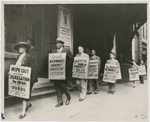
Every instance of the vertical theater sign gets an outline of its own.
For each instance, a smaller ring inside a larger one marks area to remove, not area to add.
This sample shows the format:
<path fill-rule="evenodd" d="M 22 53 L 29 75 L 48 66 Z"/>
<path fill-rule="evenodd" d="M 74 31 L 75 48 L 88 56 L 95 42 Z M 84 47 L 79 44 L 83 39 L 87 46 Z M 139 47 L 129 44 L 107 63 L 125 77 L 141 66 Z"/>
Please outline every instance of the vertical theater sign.
<path fill-rule="evenodd" d="M 72 20 L 72 14 L 70 10 L 61 6 L 59 6 L 58 11 L 57 26 L 57 38 L 59 38 L 63 41 L 65 42 L 64 46 L 70 48 L 72 51 L 73 43 L 73 37 L 72 39 L 73 35 Z"/>

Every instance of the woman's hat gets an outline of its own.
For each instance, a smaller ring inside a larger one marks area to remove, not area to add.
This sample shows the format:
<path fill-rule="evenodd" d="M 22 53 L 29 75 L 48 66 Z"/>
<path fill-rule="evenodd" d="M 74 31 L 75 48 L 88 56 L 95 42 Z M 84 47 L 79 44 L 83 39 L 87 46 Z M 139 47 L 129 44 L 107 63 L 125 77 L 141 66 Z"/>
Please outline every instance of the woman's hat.
<path fill-rule="evenodd" d="M 17 50 L 20 48 L 18 47 L 27 47 L 25 48 L 30 49 L 32 47 L 33 48 L 31 45 L 26 42 L 20 42 L 14 46 L 14 49 Z"/>
<path fill-rule="evenodd" d="M 57 38 L 55 43 L 59 43 L 57 42 L 64 44 L 64 40 L 63 42 L 61 38 Z"/>

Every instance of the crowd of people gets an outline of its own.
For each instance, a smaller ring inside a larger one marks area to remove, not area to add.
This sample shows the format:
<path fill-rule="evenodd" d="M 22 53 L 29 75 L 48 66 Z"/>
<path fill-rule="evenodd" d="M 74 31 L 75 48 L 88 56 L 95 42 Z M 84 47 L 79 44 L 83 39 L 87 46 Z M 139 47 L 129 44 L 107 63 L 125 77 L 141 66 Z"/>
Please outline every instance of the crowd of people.
<path fill-rule="evenodd" d="M 62 96 L 63 92 L 65 93 L 67 98 L 65 104 L 68 105 L 70 104 L 71 99 L 71 95 L 69 90 L 67 86 L 67 82 L 71 80 L 72 74 L 73 56 L 69 49 L 64 47 L 64 43 L 61 39 L 57 39 L 56 42 L 56 50 L 51 50 L 53 51 L 49 53 L 66 53 L 66 79 L 64 80 L 53 80 L 56 91 L 57 99 L 57 105 L 54 107 L 59 107 L 63 105 L 63 101 Z M 17 59 L 15 65 L 20 66 L 24 66 L 31 67 L 31 73 L 30 92 L 30 97 L 33 85 L 37 82 L 37 75 L 34 60 L 33 56 L 29 53 L 29 50 L 32 46 L 29 44 L 25 42 L 20 42 L 14 46 L 14 49 L 18 50 L 20 54 Z M 83 101 L 85 98 L 87 94 L 92 94 L 93 88 L 94 90 L 94 94 L 98 94 L 99 92 L 99 77 L 98 75 L 98 79 L 87 79 L 75 78 L 76 82 L 77 85 L 80 91 L 80 94 L 79 101 Z M 80 52 L 75 56 L 78 57 L 85 57 L 90 59 L 88 60 L 98 60 L 98 74 L 100 73 L 101 61 L 100 57 L 96 55 L 96 50 L 91 50 L 91 54 L 90 58 L 89 55 L 85 53 L 84 54 L 84 50 L 83 46 L 79 46 L 78 48 L 78 52 Z M 30 98 L 28 99 L 23 99 L 23 107 L 21 115 L 20 114 L 19 119 L 21 119 L 25 117 L 26 116 L 26 112 L 32 105 L 33 104 L 29 103 Z M 118 60 L 115 59 L 115 54 L 112 52 L 110 52 L 110 59 L 109 59 L 105 62 L 108 64 L 113 64 L 118 66 L 117 74 L 119 71 L 120 66 Z M 107 82 L 108 88 L 108 94 L 115 94 L 115 83 L 111 83 Z M 140 76 L 140 81 L 143 85 L 144 81 L 144 80 L 143 76 Z M 137 68 L 138 65 L 137 65 L 135 61 L 133 61 L 133 66 Z M 133 88 L 137 87 L 136 86 L 136 81 L 133 81 Z M 143 61 L 142 60 L 140 65 L 143 65 Z"/>

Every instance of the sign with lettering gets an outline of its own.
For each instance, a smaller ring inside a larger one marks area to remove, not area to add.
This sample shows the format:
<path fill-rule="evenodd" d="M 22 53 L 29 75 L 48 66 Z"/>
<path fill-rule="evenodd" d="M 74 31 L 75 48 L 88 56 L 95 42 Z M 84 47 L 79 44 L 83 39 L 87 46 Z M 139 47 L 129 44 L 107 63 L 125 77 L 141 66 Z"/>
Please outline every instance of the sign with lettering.
<path fill-rule="evenodd" d="M 9 95 L 18 97 L 22 98 L 29 99 L 30 95 L 30 83 L 31 69 L 30 67 L 26 67 L 20 66 L 12 65 L 10 66 L 9 75 L 10 73 L 8 80 L 9 78 Z"/>
<path fill-rule="evenodd" d="M 89 60 L 89 58 L 77 57 L 74 58 L 73 68 L 73 72 L 72 77 L 76 78 L 87 79 L 88 75 Z"/>
<path fill-rule="evenodd" d="M 145 65 L 141 65 L 143 66 L 138 66 L 139 75 L 146 75 L 146 70 Z"/>
<path fill-rule="evenodd" d="M 65 80 L 66 78 L 66 53 L 50 53 L 49 56 L 49 67 L 48 74 L 49 72 L 48 76 L 50 80 Z"/>
<path fill-rule="evenodd" d="M 90 60 L 89 63 L 88 78 L 91 79 L 98 79 L 98 72 L 99 74 L 98 67 L 98 60 Z"/>
<path fill-rule="evenodd" d="M 139 76 L 137 68 L 133 68 L 129 69 L 129 77 L 130 81 L 132 81 L 139 80 Z"/>
<path fill-rule="evenodd" d="M 56 38 L 60 38 L 63 42 L 64 40 L 64 46 L 72 49 L 72 39 L 73 41 L 72 37 L 73 33 L 72 32 L 72 14 L 70 10 L 61 6 L 59 6 L 58 13 L 58 17 L 57 21 L 58 19 L 57 23 L 58 27 L 57 25 L 58 29 L 57 29 L 58 31 L 57 33 L 58 37 Z"/>
<path fill-rule="evenodd" d="M 118 66 L 117 65 L 109 64 L 106 63 L 105 66 L 104 72 L 103 81 L 113 83 L 117 82 L 116 81 L 117 74 L 118 68 Z"/>

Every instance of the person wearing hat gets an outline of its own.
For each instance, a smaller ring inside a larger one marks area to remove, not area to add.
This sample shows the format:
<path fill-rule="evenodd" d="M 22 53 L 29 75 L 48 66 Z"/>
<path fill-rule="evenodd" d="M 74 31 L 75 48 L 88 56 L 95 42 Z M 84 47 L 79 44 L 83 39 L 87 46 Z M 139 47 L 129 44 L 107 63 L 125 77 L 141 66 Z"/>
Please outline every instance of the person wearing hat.
<path fill-rule="evenodd" d="M 30 89 L 30 96 L 31 98 L 31 91 L 33 86 L 36 81 L 37 83 L 37 75 L 35 65 L 33 56 L 29 53 L 29 49 L 33 47 L 29 44 L 25 42 L 20 42 L 14 46 L 14 49 L 18 51 L 19 51 L 20 54 L 17 58 L 15 65 L 20 66 L 31 67 L 31 74 Z M 26 112 L 32 105 L 33 104 L 29 103 L 30 97 L 29 99 L 23 99 L 23 107 L 21 115 L 20 114 L 19 119 L 21 119 L 25 117 L 26 116 Z"/>
<path fill-rule="evenodd" d="M 57 99 L 57 105 L 54 107 L 59 107 L 63 105 L 62 94 L 62 92 L 63 90 L 66 95 L 67 97 L 65 104 L 68 105 L 70 104 L 71 97 L 70 92 L 67 85 L 67 82 L 71 79 L 72 73 L 73 57 L 73 56 L 69 48 L 64 48 L 64 42 L 59 38 L 58 37 L 55 43 L 56 43 L 56 48 L 58 49 L 52 50 L 52 53 L 66 53 L 66 80 L 53 80 L 56 91 Z"/>

